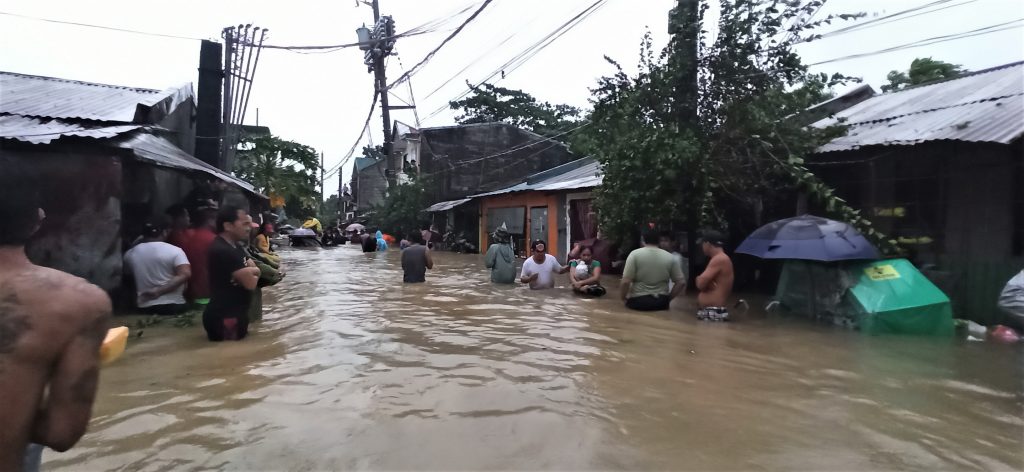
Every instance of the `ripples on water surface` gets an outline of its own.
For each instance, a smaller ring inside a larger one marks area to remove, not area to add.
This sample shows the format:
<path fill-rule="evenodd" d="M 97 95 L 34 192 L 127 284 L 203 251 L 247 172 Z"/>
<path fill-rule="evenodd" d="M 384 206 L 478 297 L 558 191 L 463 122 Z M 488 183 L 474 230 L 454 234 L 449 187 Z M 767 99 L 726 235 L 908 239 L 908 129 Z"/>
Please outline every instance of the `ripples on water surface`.
<path fill-rule="evenodd" d="M 789 320 L 757 316 L 732 324 L 697 323 L 683 300 L 669 313 L 654 316 L 624 312 L 613 289 L 603 300 L 580 299 L 562 290 L 539 292 L 490 284 L 478 256 L 434 254 L 438 265 L 423 285 L 402 285 L 397 252 L 364 255 L 353 246 L 334 249 L 285 251 L 290 275 L 265 295 L 265 318 L 244 343 L 208 344 L 200 328 L 151 327 L 117 363 L 105 369 L 90 431 L 76 448 L 66 454 L 47 453 L 45 469 L 151 471 L 193 469 L 281 470 L 361 469 L 1022 469 L 1024 445 L 1022 351 L 1019 347 L 918 338 L 870 337 Z"/>

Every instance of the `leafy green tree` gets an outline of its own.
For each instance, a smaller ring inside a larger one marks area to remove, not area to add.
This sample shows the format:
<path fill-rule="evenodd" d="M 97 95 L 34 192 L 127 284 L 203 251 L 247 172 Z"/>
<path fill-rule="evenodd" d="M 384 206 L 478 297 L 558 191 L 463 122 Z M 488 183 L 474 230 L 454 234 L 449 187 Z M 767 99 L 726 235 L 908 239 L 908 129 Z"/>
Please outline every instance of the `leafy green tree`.
<path fill-rule="evenodd" d="M 574 127 L 581 115 L 581 109 L 563 104 L 553 105 L 547 102 L 540 102 L 533 96 L 523 91 L 500 87 L 485 83 L 478 87 L 470 86 L 473 93 L 461 100 L 449 102 L 451 109 L 461 111 L 461 115 L 455 119 L 461 124 L 500 122 L 508 123 L 534 132 L 544 136 L 557 136 Z M 567 138 L 559 137 L 563 141 Z"/>
<path fill-rule="evenodd" d="M 320 162 L 318 153 L 311 147 L 270 135 L 247 136 L 241 143 L 234 169 L 235 175 L 253 184 L 258 191 L 271 197 L 273 202 L 278 203 L 283 199 L 285 211 L 293 216 L 301 216 L 305 213 L 313 213 L 317 210 L 320 197 L 318 190 Z"/>
<path fill-rule="evenodd" d="M 844 130 L 808 128 L 789 118 L 828 97 L 832 86 L 851 79 L 840 75 L 811 74 L 792 49 L 819 26 L 860 15 L 835 15 L 808 22 L 825 1 L 703 0 L 699 2 L 681 0 L 669 17 L 673 35 L 669 45 L 656 57 L 648 34 L 642 42 L 638 74 L 629 75 L 613 62 L 617 73 L 600 79 L 593 91 L 590 123 L 573 142 L 577 150 L 594 155 L 603 165 L 604 183 L 597 193 L 597 203 L 604 232 L 619 240 L 630 240 L 636 229 L 653 221 L 660 226 L 693 230 L 709 226 L 742 233 L 763 222 L 766 210 L 791 201 L 797 191 L 805 191 L 833 215 L 859 226 L 871 235 L 870 225 L 803 166 L 803 157 Z M 717 3 L 720 16 L 714 37 L 709 36 L 707 25 L 698 33 L 711 2 Z M 689 20 L 687 8 L 697 8 L 698 23 Z"/>
<path fill-rule="evenodd" d="M 339 210 L 339 199 L 337 194 L 333 194 L 324 201 L 320 203 L 317 214 L 318 219 L 325 225 L 339 219 L 338 208 Z"/>
<path fill-rule="evenodd" d="M 386 158 L 383 146 L 379 145 L 373 146 L 367 145 L 362 148 L 362 156 L 366 158 L 372 158 L 378 160 Z"/>
<path fill-rule="evenodd" d="M 397 185 L 389 189 L 383 202 L 375 208 L 371 223 L 383 231 L 397 236 L 407 234 L 419 230 L 419 226 L 424 217 L 423 210 L 431 204 L 427 201 L 426 179 L 415 178 L 410 182 Z"/>
<path fill-rule="evenodd" d="M 906 87 L 939 80 L 954 78 L 966 72 L 961 65 L 953 64 L 929 58 L 917 58 L 913 60 L 907 72 L 892 70 L 887 74 L 888 84 L 881 87 L 884 92 L 899 90 Z"/>

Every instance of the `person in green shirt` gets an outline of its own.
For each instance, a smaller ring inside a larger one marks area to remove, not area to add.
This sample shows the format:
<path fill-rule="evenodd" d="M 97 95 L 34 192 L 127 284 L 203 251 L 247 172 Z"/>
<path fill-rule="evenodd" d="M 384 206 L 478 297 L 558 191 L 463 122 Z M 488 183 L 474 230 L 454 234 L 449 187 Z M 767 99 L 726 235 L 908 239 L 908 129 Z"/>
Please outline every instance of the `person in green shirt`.
<path fill-rule="evenodd" d="M 602 270 L 602 264 L 593 258 L 593 250 L 589 247 L 583 247 L 580 252 L 580 259 L 570 262 L 570 268 L 569 272 L 572 283 L 573 290 L 578 293 L 597 297 L 602 296 L 606 293 L 606 289 L 600 285 L 600 278 Z"/>
<path fill-rule="evenodd" d="M 685 289 L 685 278 L 679 263 L 670 253 L 658 247 L 659 235 L 652 230 L 645 230 L 642 236 L 644 247 L 637 249 L 630 253 L 626 260 L 619 292 L 627 308 L 642 311 L 657 311 L 669 309 L 670 302 Z M 670 291 L 669 281 L 676 283 Z"/>
<path fill-rule="evenodd" d="M 492 283 L 509 284 L 514 283 L 516 278 L 515 257 L 514 252 L 510 245 L 511 237 L 504 222 L 492 235 L 494 242 L 488 249 L 485 256 L 485 267 L 491 270 L 491 279 Z"/>

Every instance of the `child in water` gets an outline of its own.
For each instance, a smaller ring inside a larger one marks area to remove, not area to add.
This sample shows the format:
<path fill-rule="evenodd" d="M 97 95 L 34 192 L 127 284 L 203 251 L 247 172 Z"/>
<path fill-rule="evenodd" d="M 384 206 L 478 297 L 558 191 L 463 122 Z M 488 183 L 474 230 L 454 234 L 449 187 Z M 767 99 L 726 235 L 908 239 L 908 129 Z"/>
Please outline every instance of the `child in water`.
<path fill-rule="evenodd" d="M 593 250 L 589 247 L 584 247 L 580 253 L 580 259 L 570 263 L 570 268 L 569 273 L 573 288 L 575 292 L 591 296 L 598 297 L 602 296 L 606 293 L 606 289 L 600 285 L 600 277 L 602 269 L 600 262 L 593 259 Z"/>

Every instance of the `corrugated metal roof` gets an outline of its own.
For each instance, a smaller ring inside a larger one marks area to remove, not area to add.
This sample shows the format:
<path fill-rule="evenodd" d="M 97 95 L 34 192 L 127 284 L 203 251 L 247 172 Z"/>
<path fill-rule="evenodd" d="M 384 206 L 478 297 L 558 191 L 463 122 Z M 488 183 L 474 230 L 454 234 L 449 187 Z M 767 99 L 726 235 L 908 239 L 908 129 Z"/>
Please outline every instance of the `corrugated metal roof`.
<path fill-rule="evenodd" d="M 435 212 L 446 211 L 468 202 L 472 200 L 472 198 L 461 199 L 448 201 L 438 202 L 424 210 L 426 212 Z"/>
<path fill-rule="evenodd" d="M 34 144 L 45 144 L 65 136 L 75 136 L 101 139 L 114 137 L 127 132 L 141 128 L 141 125 L 110 125 L 86 122 L 82 123 L 53 119 L 28 117 L 16 115 L 0 115 L 0 139 L 13 139 Z"/>
<path fill-rule="evenodd" d="M 148 108 L 159 106 L 172 111 L 178 104 L 192 97 L 191 86 L 168 89 L 164 91 L 93 83 L 64 79 L 20 74 L 0 71 L 0 113 L 40 117 L 63 118 L 73 118 L 130 123 L 136 121 L 137 114 L 144 117 Z"/>
<path fill-rule="evenodd" d="M 503 189 L 471 196 L 470 198 L 489 196 L 526 191 L 547 191 L 570 190 L 594 187 L 601 185 L 603 178 L 600 164 L 592 158 L 583 158 L 542 172 L 528 178 L 523 182 Z"/>
<path fill-rule="evenodd" d="M 869 145 L 906 145 L 935 140 L 1008 143 L 1024 135 L 1024 61 L 974 73 L 958 78 L 872 97 L 829 118 L 818 121 L 813 126 L 821 128 L 842 123 L 848 127 L 847 134 L 819 148 L 819 152 L 850 150 Z"/>
<path fill-rule="evenodd" d="M 145 132 L 138 132 L 114 141 L 117 147 L 133 151 L 138 159 L 154 164 L 172 168 L 202 172 L 238 186 L 248 191 L 261 196 L 251 184 L 222 171 L 198 159 L 179 148 L 167 139 Z"/>

